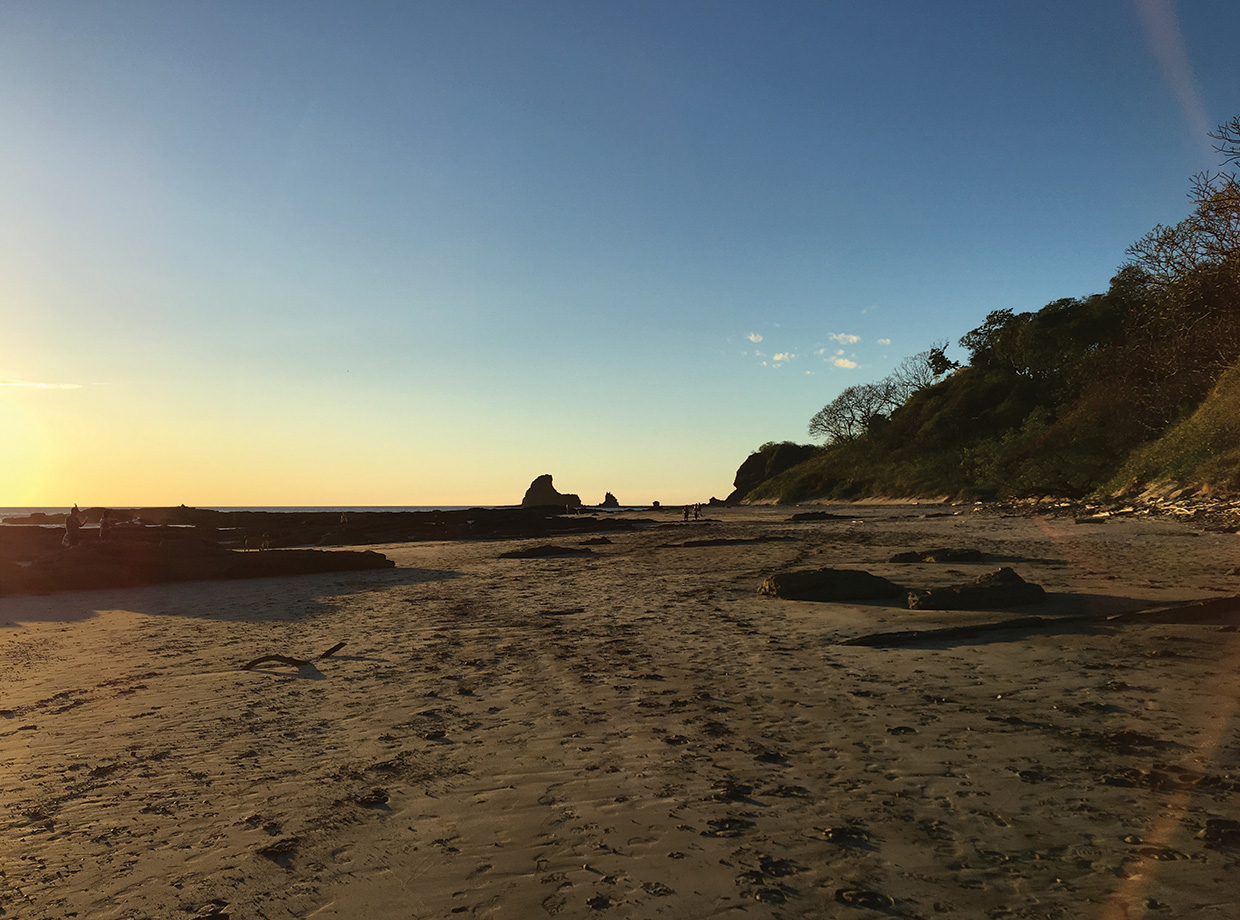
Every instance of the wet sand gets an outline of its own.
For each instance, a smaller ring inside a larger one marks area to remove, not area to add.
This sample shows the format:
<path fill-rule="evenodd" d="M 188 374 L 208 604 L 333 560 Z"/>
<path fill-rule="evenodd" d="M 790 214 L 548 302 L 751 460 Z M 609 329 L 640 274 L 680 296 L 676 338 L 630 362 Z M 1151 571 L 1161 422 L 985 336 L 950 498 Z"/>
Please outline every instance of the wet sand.
<path fill-rule="evenodd" d="M 28 918 L 787 917 L 1233 917 L 1240 849 L 1240 685 L 1240 613 L 1106 619 L 1153 605 L 1240 595 L 1240 537 L 1138 515 L 1086 526 L 1065 518 L 1003 517 L 944 507 L 835 507 L 843 519 L 791 524 L 789 508 L 709 509 L 710 520 L 614 534 L 581 557 L 500 558 L 545 540 L 377 545 L 398 565 L 392 570 L 0 599 L 0 916 Z M 763 576 L 794 566 L 858 567 L 916 588 L 963 582 L 1003 564 L 1047 588 L 1047 602 L 1009 611 L 907 611 L 894 602 L 827 604 L 772 599 L 755 593 Z M 887 563 L 893 553 L 941 546 L 979 548 L 991 557 L 980 563 Z M 343 650 L 305 666 L 242 665 L 265 654 L 311 659 L 341 641 Z M 883 633 L 905 634 L 868 646 L 842 643 Z M 993 629 L 1032 614 L 1036 628 Z"/>

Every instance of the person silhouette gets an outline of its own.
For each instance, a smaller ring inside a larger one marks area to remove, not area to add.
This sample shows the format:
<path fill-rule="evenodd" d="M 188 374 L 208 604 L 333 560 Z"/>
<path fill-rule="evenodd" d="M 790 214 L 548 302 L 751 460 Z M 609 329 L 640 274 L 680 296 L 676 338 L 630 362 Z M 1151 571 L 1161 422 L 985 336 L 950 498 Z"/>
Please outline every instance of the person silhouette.
<path fill-rule="evenodd" d="M 80 539 L 79 532 L 82 525 L 82 521 L 77 504 L 75 503 L 71 511 L 66 515 L 65 524 L 66 531 L 61 543 L 67 547 L 72 547 L 77 545 Z"/>

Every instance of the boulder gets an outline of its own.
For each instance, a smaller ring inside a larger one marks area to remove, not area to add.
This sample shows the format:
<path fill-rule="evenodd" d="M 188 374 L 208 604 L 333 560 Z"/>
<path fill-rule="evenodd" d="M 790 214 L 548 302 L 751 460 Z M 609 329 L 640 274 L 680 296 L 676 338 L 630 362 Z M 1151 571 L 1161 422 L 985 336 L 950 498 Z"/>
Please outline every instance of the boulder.
<path fill-rule="evenodd" d="M 905 593 L 905 589 L 883 578 L 861 570 L 821 568 L 810 570 L 797 570 L 774 574 L 765 578 L 757 593 L 786 599 L 835 602 L 840 601 L 878 599 L 898 596 Z"/>
<path fill-rule="evenodd" d="M 610 492 L 606 492 L 605 496 L 599 507 L 604 508 L 618 508 L 620 505 L 615 495 Z"/>
<path fill-rule="evenodd" d="M 1039 602 L 1045 598 L 1045 591 L 1041 586 L 1026 582 L 1011 567 L 1003 567 L 997 571 L 979 576 L 973 583 L 939 588 L 910 591 L 907 599 L 908 609 L 963 610 L 1003 608 Z"/>
<path fill-rule="evenodd" d="M 535 479 L 527 490 L 521 503 L 522 507 L 546 507 L 550 506 L 567 507 L 580 507 L 582 503 L 579 496 L 575 494 L 561 494 L 553 487 L 553 479 L 551 474 L 542 474 Z"/>

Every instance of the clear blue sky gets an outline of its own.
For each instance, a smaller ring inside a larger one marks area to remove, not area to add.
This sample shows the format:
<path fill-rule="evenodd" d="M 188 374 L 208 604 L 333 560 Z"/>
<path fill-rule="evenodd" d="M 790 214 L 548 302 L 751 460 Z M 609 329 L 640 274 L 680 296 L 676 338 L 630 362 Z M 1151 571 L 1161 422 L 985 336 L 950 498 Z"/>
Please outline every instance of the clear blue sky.
<path fill-rule="evenodd" d="M 1217 164 L 1204 132 L 1240 112 L 1240 7 L 1233 0 L 1042 2 L 309 2 L 5 2 L 0 18 L 0 504 L 347 504 L 514 503 L 538 473 L 596 503 L 610 489 L 624 502 L 685 502 L 727 495 L 737 465 L 764 440 L 807 440 L 807 419 L 845 386 L 882 377 L 904 356 L 961 336 L 994 309 L 1034 310 L 1055 299 L 1103 291 L 1131 243 L 1154 225 L 1184 218 L 1189 175 Z"/>

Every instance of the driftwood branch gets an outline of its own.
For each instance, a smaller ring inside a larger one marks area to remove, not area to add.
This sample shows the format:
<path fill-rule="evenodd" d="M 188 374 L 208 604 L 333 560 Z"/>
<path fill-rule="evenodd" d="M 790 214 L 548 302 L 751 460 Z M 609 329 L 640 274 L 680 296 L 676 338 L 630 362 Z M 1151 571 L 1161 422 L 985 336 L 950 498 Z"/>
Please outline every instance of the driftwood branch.
<path fill-rule="evenodd" d="M 341 641 L 314 659 L 300 659 L 278 654 L 268 655 L 257 658 L 249 662 L 242 667 L 243 670 L 250 670 L 258 665 L 266 663 L 276 663 L 300 667 L 312 663 L 312 661 L 325 659 L 333 655 L 344 647 L 345 643 Z"/>

